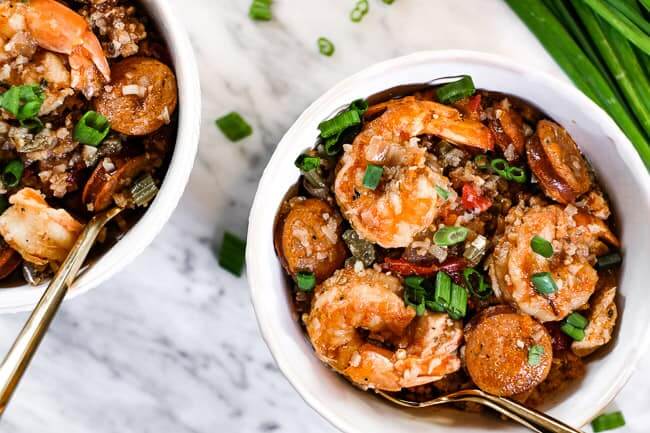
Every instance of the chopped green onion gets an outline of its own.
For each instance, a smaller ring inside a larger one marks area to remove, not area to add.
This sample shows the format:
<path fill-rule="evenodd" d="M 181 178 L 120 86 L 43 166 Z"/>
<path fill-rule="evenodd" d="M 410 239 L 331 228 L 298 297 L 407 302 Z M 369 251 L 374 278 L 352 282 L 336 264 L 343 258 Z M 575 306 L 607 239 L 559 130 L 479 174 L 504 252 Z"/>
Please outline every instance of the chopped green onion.
<path fill-rule="evenodd" d="M 536 291 L 541 294 L 546 295 L 555 293 L 558 289 L 556 284 L 552 277 L 551 273 L 547 272 L 543 272 L 531 275 L 531 280 L 534 286 Z"/>
<path fill-rule="evenodd" d="M 312 291 L 316 284 L 316 280 L 315 276 L 313 272 L 298 272 L 296 275 L 296 281 L 298 288 L 302 291 L 307 292 Z"/>
<path fill-rule="evenodd" d="M 449 196 L 449 192 L 439 186 L 436 186 L 435 189 L 437 193 L 443 200 L 447 200 Z"/>
<path fill-rule="evenodd" d="M 350 13 L 350 20 L 353 22 L 357 23 L 361 21 L 362 20 L 366 13 L 359 9 L 355 7 Z"/>
<path fill-rule="evenodd" d="M 333 55 L 335 51 L 335 47 L 333 43 L 328 39 L 324 37 L 320 37 L 317 41 L 319 51 L 322 55 L 327 56 L 329 57 Z"/>
<path fill-rule="evenodd" d="M 336 115 L 334 118 L 321 122 L 318 127 L 320 131 L 320 137 L 327 138 L 335 136 L 341 133 L 349 127 L 360 124 L 361 120 L 359 112 L 355 110 L 348 110 Z"/>
<path fill-rule="evenodd" d="M 469 232 L 468 228 L 462 227 L 449 226 L 439 229 L 434 235 L 434 243 L 439 246 L 449 246 L 457 244 L 462 242 L 466 239 Z"/>
<path fill-rule="evenodd" d="M 237 276 L 241 276 L 245 261 L 245 254 L 246 242 L 227 231 L 224 234 L 218 257 L 218 261 L 221 267 Z"/>
<path fill-rule="evenodd" d="M 493 159 L 490 163 L 492 170 L 500 176 L 508 180 L 509 180 L 509 176 L 508 171 L 510 167 L 509 163 L 505 159 L 497 158 L 498 159 Z"/>
<path fill-rule="evenodd" d="M 406 276 L 408 277 L 404 278 L 404 282 L 408 287 L 415 288 L 420 288 L 423 281 L 424 281 L 424 277 L 418 276 Z"/>
<path fill-rule="evenodd" d="M 9 204 L 7 196 L 3 194 L 4 195 L 0 195 L 0 214 L 4 213 L 4 212 L 9 206 Z"/>
<path fill-rule="evenodd" d="M 20 86 L 12 86 L 0 96 L 0 107 L 14 116 L 17 120 L 22 121 L 34 118 L 38 115 L 40 109 L 45 99 L 43 90 L 38 85 L 22 85 Z"/>
<path fill-rule="evenodd" d="M 106 117 L 94 111 L 87 111 L 80 119 L 75 126 L 73 130 L 73 138 L 80 143 L 96 147 L 101 143 L 110 131 L 110 123 Z"/>
<path fill-rule="evenodd" d="M 421 286 L 413 287 L 407 286 L 404 291 L 403 297 L 406 304 L 414 308 L 417 316 L 422 316 L 426 310 L 425 291 Z"/>
<path fill-rule="evenodd" d="M 625 420 L 622 413 L 619 411 L 614 412 L 601 415 L 594 419 L 591 423 L 592 428 L 595 433 L 616 429 L 625 426 Z"/>
<path fill-rule="evenodd" d="M 130 190 L 132 198 L 137 207 L 138 206 L 143 207 L 148 205 L 155 197 L 158 192 L 158 188 L 156 185 L 154 180 L 150 174 L 146 174 L 134 183 Z"/>
<path fill-rule="evenodd" d="M 572 312 L 565 320 L 565 322 L 569 324 L 578 329 L 584 329 L 588 326 L 588 321 L 585 317 L 580 314 L 576 312 Z"/>
<path fill-rule="evenodd" d="M 21 159 L 16 159 L 8 163 L 4 168 L 2 174 L 2 180 L 5 186 L 12 188 L 18 186 L 21 180 L 24 170 L 24 165 Z"/>
<path fill-rule="evenodd" d="M 383 167 L 370 164 L 367 165 L 363 180 L 363 185 L 371 190 L 375 190 L 380 183 L 383 172 Z"/>
<path fill-rule="evenodd" d="M 353 101 L 350 105 L 348 109 L 353 111 L 357 111 L 357 113 L 361 116 L 366 112 L 369 107 L 367 100 L 363 99 L 358 99 Z"/>
<path fill-rule="evenodd" d="M 486 283 L 483 275 L 473 268 L 469 267 L 464 270 L 463 274 L 467 287 L 471 294 L 475 296 L 480 299 L 487 299 L 490 295 L 492 291 L 491 287 L 488 285 Z"/>
<path fill-rule="evenodd" d="M 395 0 L 382 0 L 383 2 L 384 3 L 388 5 L 389 5 L 393 4 Z"/>
<path fill-rule="evenodd" d="M 272 15 L 270 6 L 271 4 L 271 0 L 254 0 L 251 5 L 249 11 L 249 17 L 254 20 L 261 21 L 268 21 L 272 19 Z"/>
<path fill-rule="evenodd" d="M 368 12 L 369 8 L 369 5 L 367 0 L 359 0 L 357 3 L 355 8 L 361 11 L 364 15 Z"/>
<path fill-rule="evenodd" d="M 514 181 L 518 183 L 525 183 L 527 180 L 527 176 L 525 170 L 519 167 L 514 166 L 510 166 L 507 170 L 508 180 L 510 180 Z"/>
<path fill-rule="evenodd" d="M 239 113 L 235 112 L 231 112 L 222 117 L 218 118 L 215 122 L 217 126 L 221 131 L 230 141 L 235 142 L 243 139 L 251 135 L 253 131 L 251 126 L 247 123 Z"/>
<path fill-rule="evenodd" d="M 474 94 L 476 90 L 472 78 L 465 74 L 460 80 L 442 85 L 436 90 L 437 99 L 443 103 L 452 103 L 463 98 L 468 97 Z"/>
<path fill-rule="evenodd" d="M 546 258 L 550 258 L 554 253 L 552 244 L 547 240 L 537 235 L 530 240 L 530 245 L 533 251 L 539 255 Z"/>
<path fill-rule="evenodd" d="M 342 147 L 339 142 L 340 134 L 337 135 L 326 139 L 324 145 L 324 149 L 326 154 L 330 156 L 335 156 L 341 151 Z"/>
<path fill-rule="evenodd" d="M 454 320 L 458 320 L 466 316 L 467 308 L 467 292 L 464 287 L 452 283 L 451 294 L 451 300 L 448 309 L 448 313 L 450 317 Z"/>
<path fill-rule="evenodd" d="M 577 341 L 581 341 L 584 339 L 585 335 L 585 331 L 582 329 L 577 328 L 574 326 L 568 323 L 563 323 L 560 329 L 566 334 L 570 336 L 573 340 Z"/>
<path fill-rule="evenodd" d="M 309 172 L 316 169 L 320 167 L 320 157 L 316 156 L 311 156 L 306 154 L 302 154 L 295 160 L 295 165 L 303 172 Z"/>
<path fill-rule="evenodd" d="M 528 353 L 528 364 L 532 366 L 540 365 L 541 359 L 545 352 L 544 347 L 540 345 L 534 345 L 529 348 Z"/>
<path fill-rule="evenodd" d="M 444 308 L 446 308 L 450 305 L 451 299 L 452 282 L 450 276 L 441 271 L 436 274 L 435 292 L 434 295 L 434 300 L 436 303 Z"/>
<path fill-rule="evenodd" d="M 611 253 L 601 256 L 597 258 L 597 269 L 602 270 L 614 267 L 618 265 L 622 262 L 622 258 L 619 253 L 615 252 L 616 253 Z"/>
<path fill-rule="evenodd" d="M 486 155 L 482 154 L 479 154 L 474 157 L 474 164 L 480 169 L 486 169 L 488 168 L 490 163 L 489 160 Z"/>

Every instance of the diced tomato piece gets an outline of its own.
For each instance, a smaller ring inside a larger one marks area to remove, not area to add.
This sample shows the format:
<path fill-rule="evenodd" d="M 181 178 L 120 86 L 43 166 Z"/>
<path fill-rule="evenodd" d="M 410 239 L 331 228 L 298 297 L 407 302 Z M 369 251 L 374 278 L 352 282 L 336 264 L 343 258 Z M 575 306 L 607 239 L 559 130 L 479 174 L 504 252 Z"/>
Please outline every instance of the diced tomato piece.
<path fill-rule="evenodd" d="M 484 197 L 478 187 L 471 183 L 464 183 L 462 190 L 462 195 L 461 199 L 463 208 L 467 210 L 480 213 L 488 209 L 492 206 L 492 201 L 490 198 Z"/>

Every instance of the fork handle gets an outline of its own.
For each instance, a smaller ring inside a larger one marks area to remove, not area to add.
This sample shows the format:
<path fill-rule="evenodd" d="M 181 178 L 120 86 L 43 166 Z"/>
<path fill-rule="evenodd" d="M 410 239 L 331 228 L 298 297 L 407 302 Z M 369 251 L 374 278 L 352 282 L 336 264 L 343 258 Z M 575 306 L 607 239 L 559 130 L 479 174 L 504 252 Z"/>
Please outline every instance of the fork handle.
<path fill-rule="evenodd" d="M 527 407 L 510 399 L 494 396 L 478 390 L 468 390 L 458 392 L 448 396 L 449 400 L 464 401 L 472 401 L 489 407 L 538 433 L 583 433 L 582 431 L 574 428 L 556 419 L 550 417 L 541 412 Z"/>
<path fill-rule="evenodd" d="M 4 413 L 7 406 L 19 382 L 22 377 L 66 294 L 68 288 L 72 283 L 102 228 L 107 222 L 120 212 L 121 208 L 114 208 L 101 214 L 96 215 L 86 226 L 61 266 L 46 289 L 11 348 L 0 365 L 0 416 Z"/>

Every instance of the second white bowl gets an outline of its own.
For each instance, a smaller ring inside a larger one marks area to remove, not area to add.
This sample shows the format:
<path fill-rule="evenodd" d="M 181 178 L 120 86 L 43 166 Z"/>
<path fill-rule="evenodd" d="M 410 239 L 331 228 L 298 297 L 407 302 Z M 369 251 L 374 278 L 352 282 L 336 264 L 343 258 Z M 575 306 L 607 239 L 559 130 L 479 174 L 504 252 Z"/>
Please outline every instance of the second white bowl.
<path fill-rule="evenodd" d="M 273 247 L 273 226 L 275 213 L 289 188 L 297 181 L 299 174 L 293 163 L 297 155 L 315 142 L 320 122 L 354 99 L 365 97 L 398 85 L 426 82 L 434 78 L 464 74 L 470 74 L 478 87 L 512 94 L 533 102 L 568 130 L 592 164 L 602 185 L 608 193 L 618 218 L 624 257 L 619 293 L 621 311 L 616 338 L 609 347 L 609 353 L 588 362 L 586 378 L 549 409 L 548 413 L 576 427 L 584 425 L 607 405 L 627 381 L 648 344 L 650 336 L 650 317 L 647 313 L 650 297 L 647 287 L 647 259 L 650 255 L 650 176 L 631 144 L 608 115 L 575 88 L 552 77 L 508 60 L 487 54 L 461 51 L 420 52 L 375 65 L 338 84 L 305 111 L 282 139 L 263 174 L 250 215 L 246 261 L 252 298 L 262 334 L 281 370 L 297 390 L 312 407 L 341 430 L 350 433 L 391 433 L 482 432 L 498 428 L 502 431 L 524 431 L 513 424 L 504 425 L 491 418 L 447 409 L 405 410 L 396 408 L 369 393 L 360 392 L 318 360 L 292 312 L 289 288 Z"/>

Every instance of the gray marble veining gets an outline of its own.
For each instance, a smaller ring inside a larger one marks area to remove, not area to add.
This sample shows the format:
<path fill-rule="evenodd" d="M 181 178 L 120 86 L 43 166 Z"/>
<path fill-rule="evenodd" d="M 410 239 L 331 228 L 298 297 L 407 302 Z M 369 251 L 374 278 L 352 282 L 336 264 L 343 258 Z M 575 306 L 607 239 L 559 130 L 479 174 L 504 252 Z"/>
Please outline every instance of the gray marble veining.
<path fill-rule="evenodd" d="M 199 60 L 203 92 L 203 127 L 198 157 L 188 188 L 175 214 L 155 242 L 121 274 L 86 295 L 64 305 L 17 392 L 0 428 L 8 432 L 122 433 L 135 432 L 278 432 L 297 433 L 334 432 L 333 428 L 308 407 L 280 374 L 260 337 L 249 300 L 245 278 L 237 279 L 219 268 L 212 253 L 213 241 L 225 228 L 244 235 L 249 207 L 264 165 L 285 130 L 312 101 L 339 80 L 375 62 L 420 50 L 452 48 L 474 49 L 506 55 L 562 77 L 562 73 L 501 0 L 398 0 L 388 7 L 379 0 L 370 0 L 370 12 L 359 25 L 347 19 L 353 0 L 275 0 L 273 22 L 257 23 L 247 19 L 248 0 L 170 0 L 189 32 Z M 640 371 L 615 402 L 625 413 L 629 426 L 619 431 L 641 433 L 650 425 L 650 379 Z M 250 138 L 233 145 L 214 128 L 213 119 L 231 110 L 240 111 L 252 124 L 256 133 Z M 7 349 L 27 315 L 0 316 L 0 352 Z M 319 36 L 329 37 L 338 49 L 332 58 L 320 56 L 315 45 Z M 642 364 L 650 368 L 650 356 Z"/>

